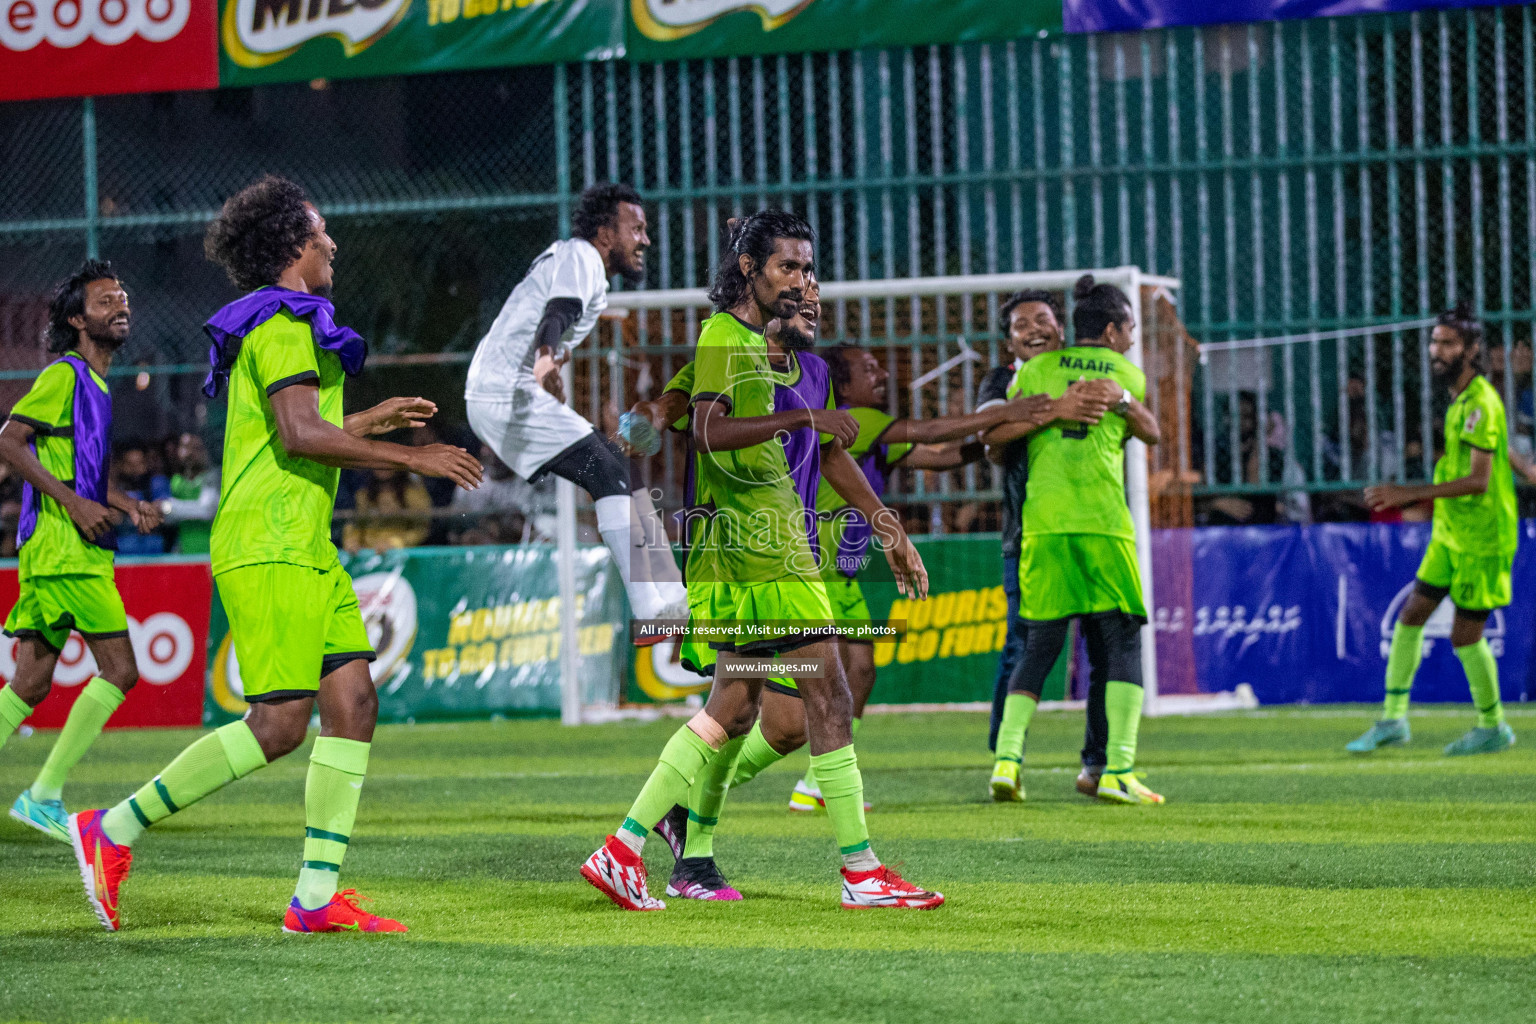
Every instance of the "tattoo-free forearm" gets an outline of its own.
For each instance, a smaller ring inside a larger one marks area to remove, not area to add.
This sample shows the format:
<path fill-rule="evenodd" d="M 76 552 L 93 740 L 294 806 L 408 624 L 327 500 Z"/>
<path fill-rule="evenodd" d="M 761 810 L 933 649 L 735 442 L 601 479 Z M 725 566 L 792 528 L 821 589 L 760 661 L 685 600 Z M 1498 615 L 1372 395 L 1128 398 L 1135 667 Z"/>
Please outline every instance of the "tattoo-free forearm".
<path fill-rule="evenodd" d="M 45 494 L 62 504 L 66 504 L 77 496 L 75 492 L 67 487 L 44 467 L 28 444 L 31 438 L 30 430 L 13 420 L 6 423 L 0 431 L 0 457 L 39 492 Z M 20 432 L 23 428 L 29 431 L 24 438 Z"/>
<path fill-rule="evenodd" d="M 697 403 L 693 420 L 692 436 L 698 451 L 730 451 L 742 449 L 774 439 L 781 431 L 792 431 L 809 427 L 813 422 L 809 410 L 797 409 L 756 417 L 733 417 L 716 401 Z"/>

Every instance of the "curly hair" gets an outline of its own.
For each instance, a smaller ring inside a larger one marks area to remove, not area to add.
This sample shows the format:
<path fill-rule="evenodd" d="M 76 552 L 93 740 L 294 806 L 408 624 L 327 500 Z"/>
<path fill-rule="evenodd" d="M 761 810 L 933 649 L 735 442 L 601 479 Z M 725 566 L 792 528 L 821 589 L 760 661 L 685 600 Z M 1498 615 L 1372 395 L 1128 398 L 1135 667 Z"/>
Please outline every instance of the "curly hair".
<path fill-rule="evenodd" d="M 315 230 L 308 211 L 309 198 L 301 186 L 287 179 L 269 174 L 231 196 L 223 205 L 217 218 L 210 224 L 204 239 L 204 250 L 207 258 L 224 269 L 232 283 L 243 291 L 251 291 L 274 284 L 285 270 L 298 259 Z"/>
<path fill-rule="evenodd" d="M 728 223 L 729 240 L 708 296 L 717 312 L 727 311 L 741 302 L 748 294 L 750 282 L 740 269 L 739 256 L 746 255 L 752 259 L 759 274 L 773 254 L 779 239 L 790 239 L 816 242 L 815 230 L 803 218 L 789 211 L 770 209 L 760 211 L 742 219 L 731 219 Z"/>
<path fill-rule="evenodd" d="M 572 237 L 592 241 L 603 226 L 614 226 L 620 204 L 643 205 L 643 199 L 634 187 L 623 183 L 599 183 L 587 187 L 579 196 L 576 207 L 572 212 Z"/>
<path fill-rule="evenodd" d="M 56 286 L 49 304 L 48 318 L 44 333 L 47 350 L 51 353 L 64 353 L 78 344 L 78 330 L 69 322 L 72 317 L 84 315 L 86 286 L 95 280 L 120 280 L 109 260 L 87 259 L 71 277 Z"/>
<path fill-rule="evenodd" d="M 1018 306 L 1028 303 L 1042 303 L 1048 306 L 1059 327 L 1065 325 L 1065 316 L 1061 300 L 1055 292 L 1036 289 L 1027 289 L 1012 293 L 999 309 L 999 329 L 1006 337 L 1011 327 L 1011 315 Z"/>

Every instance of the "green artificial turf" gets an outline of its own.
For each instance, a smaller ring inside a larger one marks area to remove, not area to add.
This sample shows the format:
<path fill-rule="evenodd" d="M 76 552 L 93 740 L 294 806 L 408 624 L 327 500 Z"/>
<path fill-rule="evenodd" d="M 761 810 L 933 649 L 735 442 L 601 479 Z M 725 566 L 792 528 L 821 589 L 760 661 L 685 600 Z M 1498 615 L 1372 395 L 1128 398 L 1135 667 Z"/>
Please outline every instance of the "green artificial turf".
<path fill-rule="evenodd" d="M 343 882 L 375 898 L 371 908 L 407 922 L 409 936 L 284 936 L 277 931 L 302 851 L 304 758 L 296 754 L 159 825 L 141 841 L 122 899 L 124 931 L 104 934 L 86 906 L 68 847 L 0 819 L 0 1019 L 47 1021 L 778 1021 L 1139 1022 L 1531 1021 L 1536 1001 L 1536 714 L 1517 706 L 1510 718 L 1523 743 L 1500 755 L 1448 761 L 1438 750 L 1471 723 L 1466 708 L 1425 708 L 1415 717 L 1413 746 L 1355 759 L 1342 750 L 1376 710 L 1363 706 L 1148 720 L 1142 727 L 1142 766 L 1169 803 L 1148 809 L 1096 804 L 1073 791 L 1081 715 L 1043 712 L 1030 730 L 1023 805 L 992 805 L 983 715 L 872 715 L 858 738 L 875 851 L 914 881 L 947 893 L 949 904 L 933 913 L 840 910 L 834 846 L 825 816 L 791 815 L 785 803 L 803 754 L 732 794 L 715 839 L 719 862 L 746 901 L 721 905 L 672 900 L 662 914 L 623 914 L 576 876 L 581 862 L 619 822 L 676 721 L 565 729 L 549 721 L 399 726 L 380 729 Z M 72 808 L 106 805 L 158 771 L 192 737 L 190 732 L 108 733 L 76 770 L 66 794 Z M 0 750 L 0 800 L 28 785 L 55 734 L 39 733 Z M 658 896 L 671 860 L 659 839 L 646 850 Z"/>

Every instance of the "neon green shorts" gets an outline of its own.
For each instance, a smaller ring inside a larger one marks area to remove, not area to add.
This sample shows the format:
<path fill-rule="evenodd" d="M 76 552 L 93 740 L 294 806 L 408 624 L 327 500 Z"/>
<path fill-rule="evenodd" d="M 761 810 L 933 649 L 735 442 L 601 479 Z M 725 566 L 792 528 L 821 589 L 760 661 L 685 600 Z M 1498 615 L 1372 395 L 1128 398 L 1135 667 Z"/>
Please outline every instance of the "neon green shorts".
<path fill-rule="evenodd" d="M 717 659 L 717 652 L 707 644 L 689 639 L 684 641 L 679 658 L 683 667 L 695 673 L 712 677 Z M 766 688 L 798 698 L 800 696 L 795 681 L 787 677 L 770 677 L 765 683 Z"/>
<path fill-rule="evenodd" d="M 1028 620 L 1049 621 L 1118 609 L 1145 622 L 1147 617 L 1142 595 L 1137 551 L 1134 540 L 1098 534 L 1035 534 L 1022 537 L 1020 556 L 1020 616 Z"/>
<path fill-rule="evenodd" d="M 73 628 L 89 638 L 103 638 L 128 635 L 127 617 L 121 597 L 111 576 L 87 575 L 60 575 L 56 576 L 32 576 L 20 583 L 18 600 L 5 621 L 4 633 L 12 637 L 37 637 L 55 651 L 61 651 Z"/>
<path fill-rule="evenodd" d="M 751 634 L 755 639 L 740 634 L 733 640 L 709 640 L 708 645 L 716 650 L 729 650 L 757 656 L 769 656 L 816 642 L 820 639 L 795 629 L 801 623 L 830 624 L 833 617 L 825 586 L 819 579 L 790 578 L 771 582 L 745 583 L 703 582 L 688 584 L 688 595 L 691 621 L 767 626 L 775 631 L 768 635 Z"/>
<path fill-rule="evenodd" d="M 1456 607 L 1469 610 L 1486 611 L 1504 607 L 1511 603 L 1512 593 L 1511 575 L 1512 557 L 1468 555 L 1450 548 L 1442 542 L 1432 540 L 1416 574 L 1417 580 L 1430 587 L 1447 591 Z"/>
<path fill-rule="evenodd" d="M 320 678 L 356 659 L 371 661 L 375 658 L 349 574 L 338 565 L 322 570 L 286 563 L 261 563 L 228 570 L 214 578 L 228 618 L 246 701 L 252 703 L 311 696 L 318 691 Z"/>
<path fill-rule="evenodd" d="M 870 621 L 869 609 L 862 587 L 856 578 L 849 578 L 840 573 L 823 576 L 834 619 L 841 621 L 854 621 L 866 623 Z"/>

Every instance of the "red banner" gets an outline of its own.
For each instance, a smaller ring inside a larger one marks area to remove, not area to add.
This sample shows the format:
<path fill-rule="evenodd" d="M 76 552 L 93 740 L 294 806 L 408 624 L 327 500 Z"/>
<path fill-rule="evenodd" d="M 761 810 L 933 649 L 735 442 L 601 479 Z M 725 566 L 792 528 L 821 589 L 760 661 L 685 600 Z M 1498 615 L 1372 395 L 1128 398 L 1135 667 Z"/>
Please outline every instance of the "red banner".
<path fill-rule="evenodd" d="M 125 604 L 140 680 L 106 727 L 180 727 L 201 725 L 207 662 L 206 652 L 213 583 L 207 562 L 159 562 L 116 567 L 116 582 Z M 36 728 L 61 728 L 83 684 L 95 674 L 95 661 L 78 633 L 72 633 L 55 668 L 53 691 L 26 722 Z M 15 568 L 0 569 L 0 607 L 10 610 L 18 596 L 18 574 Z M 15 640 L 0 635 L 0 676 L 8 682 L 15 669 Z"/>
<path fill-rule="evenodd" d="M 218 82 L 216 0 L 0 0 L 0 101 L 54 97 L 217 88 Z"/>

